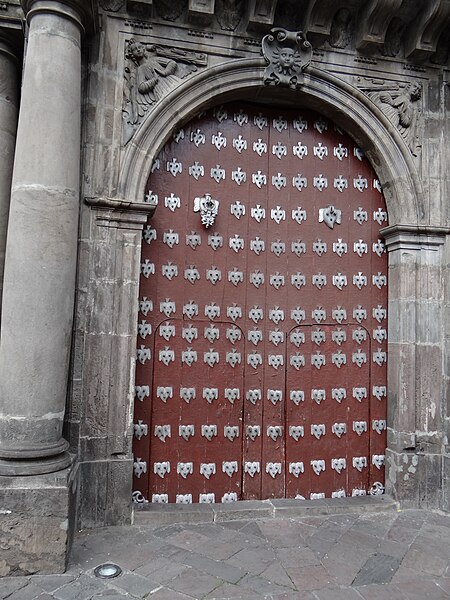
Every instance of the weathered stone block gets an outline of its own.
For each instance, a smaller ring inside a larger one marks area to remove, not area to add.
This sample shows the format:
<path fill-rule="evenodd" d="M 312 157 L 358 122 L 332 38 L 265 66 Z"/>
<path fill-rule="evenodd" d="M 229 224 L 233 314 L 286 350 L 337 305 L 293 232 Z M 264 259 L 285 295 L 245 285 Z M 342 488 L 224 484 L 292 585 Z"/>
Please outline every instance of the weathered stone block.
<path fill-rule="evenodd" d="M 387 433 L 387 446 L 396 452 L 402 452 L 407 450 L 411 450 L 415 449 L 416 445 L 416 436 L 415 432 L 407 432 L 397 431 L 388 426 Z"/>
<path fill-rule="evenodd" d="M 23 477 L 0 477 L 0 576 L 60 573 L 65 571 L 73 535 L 75 518 L 78 472 L 78 464 L 53 474 Z"/>
<path fill-rule="evenodd" d="M 419 481 L 418 472 L 419 457 L 414 453 L 398 453 L 388 448 L 386 451 L 386 478 L 385 485 L 386 493 L 391 496 L 400 503 L 403 508 L 419 508 L 418 493 L 418 489 Z"/>
<path fill-rule="evenodd" d="M 410 432 L 415 431 L 416 426 L 415 411 L 416 369 L 415 354 L 416 348 L 411 344 L 403 344 L 391 343 L 389 347 L 388 376 L 388 426 L 398 431 Z"/>
<path fill-rule="evenodd" d="M 111 351 L 111 340 L 109 336 L 93 334 L 86 336 L 85 347 L 85 367 L 83 393 L 83 416 L 80 435 L 91 436 L 96 436 L 107 433 L 108 419 L 107 419 L 109 400 L 109 379 Z"/>
<path fill-rule="evenodd" d="M 441 283 L 441 278 L 442 274 L 439 262 L 441 261 L 441 254 L 434 249 L 432 250 L 424 251 L 421 255 L 421 263 L 418 269 L 418 286 L 417 293 L 419 301 L 430 300 L 441 300 L 443 296 L 443 291 Z"/>
<path fill-rule="evenodd" d="M 428 432 L 442 431 L 441 406 L 441 401 L 443 388 L 442 373 L 442 352 L 439 346 L 430 344 L 424 345 L 419 344 L 416 348 L 416 354 L 417 396 L 418 400 L 416 410 L 418 427 Z M 429 451 L 426 446 L 423 449 L 424 453 Z M 436 452 L 437 448 L 431 451 Z"/>
<path fill-rule="evenodd" d="M 442 455 L 438 454 L 424 454 L 419 456 L 418 487 L 417 493 L 419 506 L 422 508 L 432 509 L 436 509 L 440 507 L 442 500 L 442 488 L 443 482 L 441 478 L 442 474 Z"/>
<path fill-rule="evenodd" d="M 98 527 L 103 525 L 107 504 L 107 480 L 108 466 L 107 461 L 80 462 L 80 502 L 78 516 L 77 528 L 81 529 Z"/>
<path fill-rule="evenodd" d="M 104 526 L 129 524 L 131 520 L 131 503 L 133 459 L 125 459 L 115 459 L 100 461 L 85 462 L 80 464 L 81 479 L 80 488 L 80 505 L 78 515 L 78 528 L 91 528 Z"/>
<path fill-rule="evenodd" d="M 443 475 L 442 479 L 443 483 L 442 498 L 442 503 L 441 508 L 445 511 L 450 512 L 450 454 L 444 454 L 442 458 L 443 471 Z"/>
<path fill-rule="evenodd" d="M 135 340 L 136 335 L 138 316 L 138 286 L 134 283 L 128 281 L 118 283 L 116 291 L 116 303 L 115 307 L 116 313 L 113 317 L 113 331 L 119 335 L 132 335 Z"/>
<path fill-rule="evenodd" d="M 433 509 L 438 508 L 442 503 L 442 481 L 441 477 L 442 467 L 442 456 L 438 454 L 397 453 L 387 448 L 386 455 L 386 492 L 400 502 L 402 508 L 424 508 Z"/>
<path fill-rule="evenodd" d="M 89 333 L 105 334 L 108 335 L 112 333 L 112 325 L 114 310 L 115 293 L 116 287 L 114 282 L 108 282 L 100 280 L 93 284 L 91 284 L 91 288 L 87 304 L 87 313 L 86 328 Z"/>
<path fill-rule="evenodd" d="M 389 302 L 389 338 L 392 343 L 414 343 L 416 335 L 416 304 L 414 300 L 401 298 L 399 299 L 391 299 Z"/>
<path fill-rule="evenodd" d="M 403 255 L 397 251 L 389 253 L 389 272 L 390 294 L 390 298 L 395 299 L 414 299 L 415 295 L 416 277 L 416 270 L 415 259 L 416 257 L 414 253 L 406 253 Z"/>
<path fill-rule="evenodd" d="M 442 303 L 440 300 L 428 300 L 425 304 L 419 305 L 416 313 L 417 337 L 418 342 L 429 344 L 440 344 L 442 339 L 442 318 L 443 314 Z"/>
<path fill-rule="evenodd" d="M 92 435 L 80 437 L 79 442 L 80 459 L 84 462 L 85 461 L 102 460 L 107 459 L 108 436 L 106 433 L 101 435 Z"/>

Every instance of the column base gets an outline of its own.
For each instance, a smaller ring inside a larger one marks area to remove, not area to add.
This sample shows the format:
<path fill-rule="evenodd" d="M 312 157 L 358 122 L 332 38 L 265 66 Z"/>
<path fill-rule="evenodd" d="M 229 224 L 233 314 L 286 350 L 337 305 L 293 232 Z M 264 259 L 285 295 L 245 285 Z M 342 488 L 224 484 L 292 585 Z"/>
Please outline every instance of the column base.
<path fill-rule="evenodd" d="M 37 475 L 46 474 L 60 471 L 68 467 L 71 463 L 73 459 L 68 452 L 64 452 L 55 456 L 33 459 L 8 459 L 0 458 L 0 476 L 5 476 L 9 477 Z"/>
<path fill-rule="evenodd" d="M 0 540 L 0 576 L 24 576 L 32 574 L 50 574 L 63 573 L 66 568 L 74 531 L 78 474 L 78 464 L 74 463 L 71 467 L 55 473 L 22 477 L 0 477 L 0 513 L 1 517 Z"/>

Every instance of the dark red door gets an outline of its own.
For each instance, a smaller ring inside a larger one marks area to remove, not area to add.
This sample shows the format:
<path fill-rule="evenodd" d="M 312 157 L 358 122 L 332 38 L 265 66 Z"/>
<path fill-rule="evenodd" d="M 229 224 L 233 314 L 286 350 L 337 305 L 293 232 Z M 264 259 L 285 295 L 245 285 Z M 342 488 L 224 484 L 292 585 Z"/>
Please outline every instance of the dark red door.
<path fill-rule="evenodd" d="M 226 105 L 203 114 L 175 134 L 155 162 L 148 180 L 148 193 L 159 198 L 156 214 L 144 232 L 136 377 L 135 428 L 135 500 L 161 502 L 224 502 L 248 498 L 297 497 L 309 498 L 364 494 L 381 490 L 384 480 L 384 452 L 386 443 L 387 257 L 378 230 L 387 224 L 385 204 L 376 175 L 358 147 L 330 121 L 310 111 L 270 110 L 252 106 Z M 210 212 L 200 210 L 208 193 L 219 204 L 214 223 Z"/>

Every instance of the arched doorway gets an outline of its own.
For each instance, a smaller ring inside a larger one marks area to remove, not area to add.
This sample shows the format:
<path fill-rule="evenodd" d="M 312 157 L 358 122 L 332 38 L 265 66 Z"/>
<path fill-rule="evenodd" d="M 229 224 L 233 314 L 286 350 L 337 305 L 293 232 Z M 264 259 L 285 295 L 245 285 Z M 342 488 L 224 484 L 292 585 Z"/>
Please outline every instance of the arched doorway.
<path fill-rule="evenodd" d="M 378 231 L 388 223 L 379 181 L 358 147 L 332 122 L 309 110 L 276 110 L 233 104 L 207 111 L 175 134 L 156 159 L 148 183 L 148 193 L 158 195 L 159 207 L 144 234 L 141 284 L 135 414 L 135 489 L 152 501 L 202 502 L 275 497 L 322 497 L 363 494 L 380 489 L 384 480 L 383 456 L 386 445 L 387 259 Z M 208 228 L 201 221 L 201 212 L 194 212 L 194 200 L 208 193 L 219 202 L 217 218 Z"/>

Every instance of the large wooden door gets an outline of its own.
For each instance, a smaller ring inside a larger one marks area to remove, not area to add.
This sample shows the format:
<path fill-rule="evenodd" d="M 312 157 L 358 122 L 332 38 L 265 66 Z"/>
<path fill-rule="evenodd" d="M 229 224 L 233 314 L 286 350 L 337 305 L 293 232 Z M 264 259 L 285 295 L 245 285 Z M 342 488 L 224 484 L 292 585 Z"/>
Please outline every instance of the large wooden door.
<path fill-rule="evenodd" d="M 136 377 L 135 430 L 135 499 L 157 502 L 225 502 L 240 499 L 280 497 L 314 498 L 372 493 L 382 491 L 386 440 L 387 258 L 378 230 L 388 222 L 379 182 L 360 149 L 328 119 L 309 111 L 273 110 L 253 106 L 227 105 L 204 113 L 174 135 L 155 161 L 148 182 L 148 194 L 159 198 L 156 214 L 144 232 Z M 219 202 L 217 217 L 209 227 L 202 223 L 202 212 L 194 212 L 195 199 L 208 195 Z"/>

